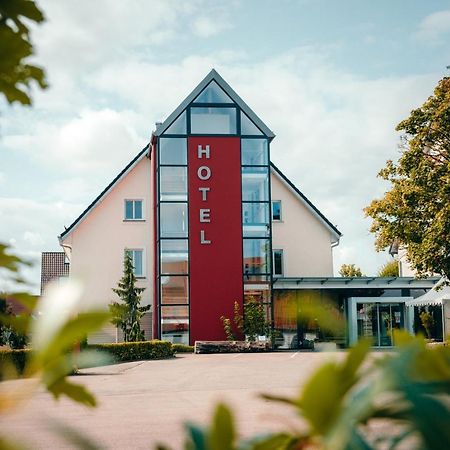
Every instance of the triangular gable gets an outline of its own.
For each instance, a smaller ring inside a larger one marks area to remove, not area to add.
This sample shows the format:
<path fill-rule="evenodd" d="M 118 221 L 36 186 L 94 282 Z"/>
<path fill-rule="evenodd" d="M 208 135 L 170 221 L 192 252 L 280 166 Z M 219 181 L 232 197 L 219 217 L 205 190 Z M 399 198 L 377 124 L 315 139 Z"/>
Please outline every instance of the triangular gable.
<path fill-rule="evenodd" d="M 69 227 L 64 230 L 58 238 L 60 242 L 64 240 L 81 222 L 95 207 L 96 205 L 100 203 L 107 194 L 112 190 L 114 186 L 126 176 L 148 153 L 149 149 L 149 145 L 146 145 L 133 159 L 112 181 L 96 198 L 80 215 Z"/>
<path fill-rule="evenodd" d="M 288 188 L 307 209 L 311 211 L 324 226 L 330 231 L 333 238 L 334 238 L 333 242 L 338 243 L 340 238 L 342 234 L 320 211 L 288 178 L 282 173 L 280 169 L 270 162 L 271 170 Z"/>
<path fill-rule="evenodd" d="M 260 130 L 262 135 L 264 135 L 271 140 L 276 136 L 274 134 L 239 96 L 213 68 L 211 71 L 163 123 L 159 125 L 154 133 L 155 136 L 159 136 L 167 131 L 176 121 L 190 104 L 195 101 L 197 104 L 201 102 L 211 103 L 212 100 L 217 100 L 218 103 L 228 103 L 228 98 L 238 105 L 239 107 L 256 127 L 255 128 Z"/>

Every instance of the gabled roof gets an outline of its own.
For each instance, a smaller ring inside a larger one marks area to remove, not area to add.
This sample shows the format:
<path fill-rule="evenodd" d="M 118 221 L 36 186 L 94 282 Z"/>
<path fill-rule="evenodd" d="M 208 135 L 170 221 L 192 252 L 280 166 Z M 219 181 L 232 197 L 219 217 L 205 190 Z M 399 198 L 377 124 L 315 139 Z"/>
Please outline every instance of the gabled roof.
<path fill-rule="evenodd" d="M 95 199 L 80 215 L 58 238 L 60 242 L 68 236 L 78 225 L 90 212 L 96 205 L 100 203 L 107 194 L 112 190 L 116 183 L 120 181 L 139 163 L 142 158 L 146 156 L 149 149 L 149 144 L 147 144 L 133 159 L 111 182 Z"/>
<path fill-rule="evenodd" d="M 240 108 L 258 127 L 271 141 L 276 135 L 265 125 L 253 111 L 218 73 L 214 68 L 210 72 L 198 85 L 163 123 L 159 125 L 154 133 L 155 136 L 160 136 L 172 123 L 201 92 L 207 87 L 210 82 L 214 80 L 226 93 Z"/>
<path fill-rule="evenodd" d="M 270 164 L 273 172 L 284 182 L 293 193 L 304 205 L 308 209 L 312 212 L 325 227 L 329 229 L 331 233 L 335 240 L 333 242 L 338 242 L 342 234 L 319 210 L 289 179 L 282 173 L 280 169 L 271 162 Z"/>

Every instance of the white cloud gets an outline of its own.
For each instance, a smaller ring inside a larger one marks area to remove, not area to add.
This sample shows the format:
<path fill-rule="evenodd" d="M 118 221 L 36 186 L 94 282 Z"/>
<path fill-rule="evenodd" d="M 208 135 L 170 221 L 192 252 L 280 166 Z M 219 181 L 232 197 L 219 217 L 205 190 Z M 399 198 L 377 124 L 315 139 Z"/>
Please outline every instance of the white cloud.
<path fill-rule="evenodd" d="M 86 110 L 81 112 L 78 116 L 58 126 L 44 120 L 37 123 L 28 134 L 5 136 L 4 140 L 5 146 L 15 151 L 20 151 L 48 166 L 57 167 L 66 174 L 108 173 L 113 169 L 119 167 L 127 162 L 148 142 L 149 138 L 139 137 L 135 129 L 135 114 L 127 111 L 120 112 L 107 109 L 98 111 Z"/>
<path fill-rule="evenodd" d="M 225 30 L 232 28 L 231 22 L 227 18 L 223 17 L 211 17 L 201 16 L 193 20 L 192 26 L 193 32 L 198 36 L 207 38 L 220 33 Z"/>
<path fill-rule="evenodd" d="M 45 242 L 41 235 L 38 233 L 31 231 L 25 231 L 23 235 L 23 240 L 31 246 L 34 247 L 38 247 L 38 249 L 42 248 L 42 246 Z"/>
<path fill-rule="evenodd" d="M 448 39 L 444 39 L 450 33 L 450 10 L 445 10 L 433 13 L 427 16 L 422 20 L 416 33 L 416 37 L 423 41 L 427 41 L 433 43 L 448 42 Z"/>

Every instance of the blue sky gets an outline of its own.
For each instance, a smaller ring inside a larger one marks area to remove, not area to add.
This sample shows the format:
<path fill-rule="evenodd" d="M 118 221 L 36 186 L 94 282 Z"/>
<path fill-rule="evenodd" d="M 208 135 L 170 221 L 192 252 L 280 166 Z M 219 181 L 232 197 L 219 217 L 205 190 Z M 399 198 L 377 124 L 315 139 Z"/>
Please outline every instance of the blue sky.
<path fill-rule="evenodd" d="M 48 21 L 32 33 L 37 52 L 36 61 L 46 67 L 51 89 L 34 94 L 34 108 L 10 107 L 0 100 L 0 239 L 10 243 L 20 254 L 37 264 L 25 273 L 36 292 L 39 284 L 39 256 L 41 251 L 58 250 L 57 237 L 137 152 L 147 143 L 156 122 L 164 119 L 214 66 L 277 136 L 272 144 L 272 159 L 300 189 L 345 234 L 334 253 L 336 273 L 342 263 L 357 263 L 367 275 L 373 275 L 389 256 L 374 252 L 373 237 L 368 231 L 370 221 L 364 218 L 362 208 L 388 188 L 375 176 L 386 160 L 397 158 L 399 137 L 394 126 L 430 95 L 438 80 L 450 72 L 445 67 L 450 64 L 450 2 L 409 0 L 396 1 L 316 0 L 283 1 L 239 0 L 220 1 L 134 0 L 123 2 L 108 0 L 38 1 Z M 0 281 L 0 290 L 9 287 Z"/>

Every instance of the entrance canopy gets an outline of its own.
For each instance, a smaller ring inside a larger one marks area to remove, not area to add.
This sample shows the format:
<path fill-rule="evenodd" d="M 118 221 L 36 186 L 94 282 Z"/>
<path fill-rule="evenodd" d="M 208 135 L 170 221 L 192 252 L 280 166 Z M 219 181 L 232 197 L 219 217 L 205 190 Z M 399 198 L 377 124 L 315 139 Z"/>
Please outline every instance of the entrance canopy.
<path fill-rule="evenodd" d="M 407 302 L 407 306 L 419 306 L 438 305 L 442 305 L 445 300 L 450 300 L 450 286 L 446 284 L 448 282 L 443 277 L 433 288 L 423 295 Z"/>

